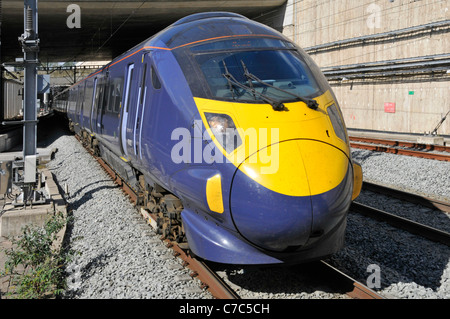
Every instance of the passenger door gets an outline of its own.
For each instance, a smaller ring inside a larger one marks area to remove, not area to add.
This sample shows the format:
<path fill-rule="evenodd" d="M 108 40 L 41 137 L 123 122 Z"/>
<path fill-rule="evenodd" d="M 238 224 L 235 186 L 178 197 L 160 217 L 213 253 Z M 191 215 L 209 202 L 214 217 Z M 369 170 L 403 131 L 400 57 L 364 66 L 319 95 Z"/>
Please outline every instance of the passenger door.
<path fill-rule="evenodd" d="M 150 51 L 145 53 L 144 54 L 142 60 L 143 66 L 140 81 L 140 94 L 138 98 L 138 104 L 136 116 L 134 123 L 134 152 L 137 160 L 143 160 L 145 152 L 149 155 L 151 145 L 150 147 L 149 143 L 155 136 L 156 127 L 149 124 L 153 117 L 158 117 L 157 106 L 161 104 L 160 96 L 162 85 L 153 63 L 155 51 Z M 146 143 L 144 140 L 145 137 Z"/>
<path fill-rule="evenodd" d="M 97 112 L 97 133 L 101 135 L 105 134 L 104 133 L 104 128 L 105 124 L 104 121 L 104 116 L 107 108 L 108 100 L 108 93 L 110 85 L 109 71 L 106 71 L 106 74 L 103 79 L 103 85 L 101 86 L 100 99 L 100 100 Z"/>
<path fill-rule="evenodd" d="M 98 77 L 97 82 L 96 89 L 96 93 L 94 99 L 94 104 L 92 108 L 91 117 L 91 125 L 92 133 L 96 133 L 100 134 L 101 133 L 100 129 L 99 129 L 101 125 L 100 120 L 98 116 L 101 111 L 102 104 L 103 98 L 103 94 L 105 83 L 105 78 L 103 77 Z"/>
<path fill-rule="evenodd" d="M 80 129 L 82 128 L 82 115 L 83 109 L 84 95 L 85 83 L 83 83 L 78 86 L 77 90 L 76 118 L 78 124 Z"/>
<path fill-rule="evenodd" d="M 134 68 L 134 63 L 127 65 L 125 84 L 124 88 L 125 90 L 123 97 L 121 122 L 120 123 L 120 134 L 122 153 L 128 158 L 127 141 L 127 129 L 128 117 L 131 99 L 131 86 L 133 78 Z"/>
<path fill-rule="evenodd" d="M 141 137 L 143 125 L 143 119 L 145 110 L 146 100 L 148 85 L 147 86 L 149 72 L 148 67 L 150 65 L 150 61 L 149 52 L 145 52 L 142 56 L 142 62 L 138 93 L 137 98 L 137 104 L 135 116 L 133 124 L 133 148 L 134 154 L 137 158 L 142 159 L 141 150 Z"/>
<path fill-rule="evenodd" d="M 97 76 L 94 80 L 93 89 L 93 93 L 91 106 L 90 123 L 90 130 L 92 134 L 95 132 L 94 114 L 96 114 L 95 108 L 96 110 L 96 104 L 98 100 L 98 92 L 97 85 L 98 81 Z"/>

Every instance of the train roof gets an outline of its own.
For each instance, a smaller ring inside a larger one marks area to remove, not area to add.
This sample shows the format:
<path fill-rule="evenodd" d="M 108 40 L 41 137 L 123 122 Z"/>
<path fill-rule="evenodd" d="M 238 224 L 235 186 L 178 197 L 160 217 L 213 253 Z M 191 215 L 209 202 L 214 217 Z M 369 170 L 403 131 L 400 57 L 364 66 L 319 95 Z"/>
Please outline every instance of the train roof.
<path fill-rule="evenodd" d="M 202 41 L 218 39 L 236 36 L 259 36 L 282 37 L 279 32 L 262 24 L 249 19 L 239 14 L 227 12 L 211 12 L 207 13 L 201 13 L 190 15 L 177 21 L 161 32 L 153 38 L 161 41 L 170 49 L 175 49 Z"/>
<path fill-rule="evenodd" d="M 200 20 L 203 19 L 207 19 L 217 17 L 229 17 L 242 18 L 246 19 L 246 17 L 242 15 L 230 12 L 207 12 L 203 13 L 199 13 L 193 14 L 180 19 L 171 25 L 174 26 L 180 25 L 182 24 Z"/>

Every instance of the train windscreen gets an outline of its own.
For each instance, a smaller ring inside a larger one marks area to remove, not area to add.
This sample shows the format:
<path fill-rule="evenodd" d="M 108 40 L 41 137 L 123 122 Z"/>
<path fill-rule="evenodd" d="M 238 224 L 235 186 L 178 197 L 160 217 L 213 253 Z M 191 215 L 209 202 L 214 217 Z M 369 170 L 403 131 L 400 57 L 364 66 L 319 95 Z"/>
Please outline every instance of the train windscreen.
<path fill-rule="evenodd" d="M 323 94 L 324 90 L 305 61 L 297 50 L 288 47 L 289 43 L 283 41 L 271 39 L 259 39 L 253 42 L 246 39 L 215 42 L 195 47 L 191 49 L 202 72 L 213 98 L 246 102 L 263 102 L 262 96 L 279 101 L 287 102 L 296 100 L 295 96 L 300 96 L 306 98 L 314 97 Z"/>

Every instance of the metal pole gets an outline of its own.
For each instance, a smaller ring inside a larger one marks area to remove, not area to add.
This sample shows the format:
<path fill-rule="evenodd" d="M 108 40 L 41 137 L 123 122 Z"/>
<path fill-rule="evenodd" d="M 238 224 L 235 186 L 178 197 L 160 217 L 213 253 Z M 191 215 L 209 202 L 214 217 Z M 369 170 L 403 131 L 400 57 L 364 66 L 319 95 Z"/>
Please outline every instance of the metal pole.
<path fill-rule="evenodd" d="M 2 20 L 2 1 L 0 0 L 0 65 L 2 65 L 1 48 L 2 44 L 1 43 L 1 38 Z M 3 67 L 0 67 L 0 95 L 3 95 L 2 91 L 3 89 L 2 79 L 3 77 Z M 0 106 L 2 111 L 4 107 L 3 102 L 0 101 Z M 0 116 L 0 119 L 3 120 L 3 116 Z"/>
<path fill-rule="evenodd" d="M 23 121 L 24 125 L 23 138 L 24 179 L 24 185 L 23 189 L 24 193 L 24 201 L 25 205 L 32 191 L 32 187 L 36 182 L 36 160 L 37 120 L 37 111 L 36 107 L 37 97 L 37 71 L 39 44 L 38 33 L 38 19 L 37 0 L 24 0 L 24 34 L 18 39 L 21 43 L 24 54 L 24 116 Z"/>

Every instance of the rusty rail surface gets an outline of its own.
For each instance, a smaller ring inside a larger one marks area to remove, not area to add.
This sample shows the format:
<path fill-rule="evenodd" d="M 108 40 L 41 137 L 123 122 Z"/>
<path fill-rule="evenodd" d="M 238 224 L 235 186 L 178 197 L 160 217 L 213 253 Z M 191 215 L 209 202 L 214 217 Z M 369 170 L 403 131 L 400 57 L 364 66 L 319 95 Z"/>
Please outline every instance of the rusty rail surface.
<path fill-rule="evenodd" d="M 355 148 L 364 149 L 372 151 L 389 153 L 394 154 L 403 155 L 422 158 L 443 161 L 450 161 L 450 155 L 423 152 L 404 149 L 393 148 L 373 145 L 365 144 L 354 143 L 350 143 L 351 148 Z"/>
<path fill-rule="evenodd" d="M 433 151 L 446 152 L 450 152 L 450 146 L 433 145 L 417 143 L 401 141 L 388 140 L 382 139 L 361 137 L 349 136 L 350 141 L 368 143 L 379 144 L 393 146 L 404 147 L 423 150 Z"/>
<path fill-rule="evenodd" d="M 350 146 L 354 148 L 364 149 L 372 151 L 380 152 L 417 157 L 436 160 L 443 161 L 450 161 L 450 155 L 435 153 L 431 153 L 428 151 L 450 152 L 450 147 L 437 145 L 430 145 L 415 143 L 395 141 L 378 139 L 371 138 L 353 137 L 349 137 L 350 141 L 351 141 Z M 409 149 L 398 148 L 396 147 L 402 147 L 413 148 Z M 387 145 L 393 147 L 379 146 L 381 145 Z M 360 144 L 362 143 L 372 143 L 370 144 Z M 372 145 L 377 144 L 379 145 Z"/>
<path fill-rule="evenodd" d="M 205 288 L 217 299 L 241 299 L 213 270 L 212 271 L 209 267 L 205 262 L 201 261 L 187 253 L 186 250 L 181 249 L 179 245 L 170 241 L 166 240 L 167 245 L 166 246 L 174 250 L 174 255 L 182 259 L 184 263 L 182 264 L 188 268 L 192 271 L 191 276 L 196 278 L 202 282 L 201 288 Z"/>

